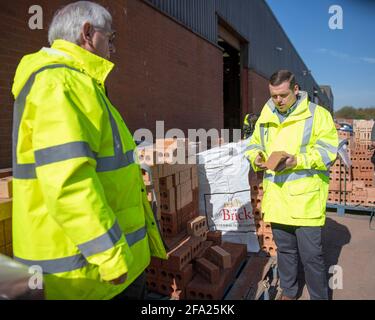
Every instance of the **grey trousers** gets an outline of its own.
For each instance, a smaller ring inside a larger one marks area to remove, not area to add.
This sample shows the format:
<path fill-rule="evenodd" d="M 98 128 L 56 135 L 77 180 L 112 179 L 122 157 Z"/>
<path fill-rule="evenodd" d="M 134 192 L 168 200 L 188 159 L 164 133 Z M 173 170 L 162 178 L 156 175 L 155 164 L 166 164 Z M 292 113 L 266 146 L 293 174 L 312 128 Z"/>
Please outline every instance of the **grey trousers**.
<path fill-rule="evenodd" d="M 145 300 L 147 295 L 146 279 L 146 275 L 144 271 L 140 276 L 133 281 L 125 290 L 118 295 L 113 298 L 112 300 Z"/>
<path fill-rule="evenodd" d="M 280 286 L 283 290 L 283 294 L 291 298 L 295 298 L 298 291 L 298 262 L 300 257 L 304 268 L 306 284 L 311 300 L 324 300 L 328 299 L 328 287 L 327 278 L 322 248 L 322 227 L 303 227 L 289 226 L 280 224 L 272 223 L 273 236 L 278 249 L 278 268 L 280 279 Z"/>

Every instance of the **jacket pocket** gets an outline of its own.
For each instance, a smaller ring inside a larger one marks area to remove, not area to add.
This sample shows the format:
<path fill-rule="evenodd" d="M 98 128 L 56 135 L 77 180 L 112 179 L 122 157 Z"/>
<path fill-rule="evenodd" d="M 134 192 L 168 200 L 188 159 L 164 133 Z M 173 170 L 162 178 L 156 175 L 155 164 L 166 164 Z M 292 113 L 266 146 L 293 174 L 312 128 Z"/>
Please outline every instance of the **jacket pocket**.
<path fill-rule="evenodd" d="M 288 192 L 290 207 L 290 214 L 292 218 L 299 219 L 309 219 L 318 218 L 322 216 L 322 206 L 320 192 L 321 194 L 321 181 L 313 179 L 302 179 L 304 180 L 292 182 L 288 187 Z"/>
<path fill-rule="evenodd" d="M 136 206 L 124 209 L 115 213 L 116 216 L 119 224 L 122 230 L 125 234 L 127 234 L 135 232 L 140 229 L 145 227 L 145 217 L 143 208 L 141 204 L 138 206 Z"/>

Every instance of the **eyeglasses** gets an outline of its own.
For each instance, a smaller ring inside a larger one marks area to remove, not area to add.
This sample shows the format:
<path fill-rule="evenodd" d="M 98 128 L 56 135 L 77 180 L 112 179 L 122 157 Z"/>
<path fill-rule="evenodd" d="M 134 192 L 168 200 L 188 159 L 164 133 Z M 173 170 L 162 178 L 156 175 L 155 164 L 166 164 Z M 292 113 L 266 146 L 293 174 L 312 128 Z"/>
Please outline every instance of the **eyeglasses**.
<path fill-rule="evenodd" d="M 106 36 L 108 38 L 108 42 L 112 45 L 114 41 L 116 33 L 117 32 L 113 30 L 111 31 L 107 31 L 106 29 L 99 27 L 94 27 L 93 26 L 94 30 L 103 32 Z"/>

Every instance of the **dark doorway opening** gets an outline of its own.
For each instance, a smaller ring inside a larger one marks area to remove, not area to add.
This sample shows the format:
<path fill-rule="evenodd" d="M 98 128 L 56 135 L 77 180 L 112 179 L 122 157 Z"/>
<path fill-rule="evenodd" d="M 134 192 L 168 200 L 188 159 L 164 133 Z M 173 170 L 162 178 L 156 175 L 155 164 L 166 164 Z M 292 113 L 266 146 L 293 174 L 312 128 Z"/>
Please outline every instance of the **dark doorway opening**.
<path fill-rule="evenodd" d="M 229 137 L 230 141 L 233 141 L 233 129 L 240 129 L 241 127 L 241 60 L 240 51 L 232 46 L 220 37 L 218 43 L 223 50 L 223 77 L 224 121 L 224 129 L 231 129 Z"/>

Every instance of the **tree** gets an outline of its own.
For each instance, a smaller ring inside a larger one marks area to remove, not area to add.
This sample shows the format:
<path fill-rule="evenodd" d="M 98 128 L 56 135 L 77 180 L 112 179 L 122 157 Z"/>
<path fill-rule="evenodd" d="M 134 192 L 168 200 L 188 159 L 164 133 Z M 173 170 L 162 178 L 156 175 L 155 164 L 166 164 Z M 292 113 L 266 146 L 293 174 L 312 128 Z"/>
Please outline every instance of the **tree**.
<path fill-rule="evenodd" d="M 361 119 L 368 120 L 375 119 L 375 107 L 365 108 L 355 108 L 351 106 L 345 106 L 335 112 L 335 117 L 337 118 L 350 119 Z"/>

